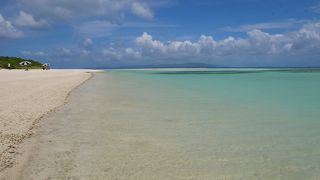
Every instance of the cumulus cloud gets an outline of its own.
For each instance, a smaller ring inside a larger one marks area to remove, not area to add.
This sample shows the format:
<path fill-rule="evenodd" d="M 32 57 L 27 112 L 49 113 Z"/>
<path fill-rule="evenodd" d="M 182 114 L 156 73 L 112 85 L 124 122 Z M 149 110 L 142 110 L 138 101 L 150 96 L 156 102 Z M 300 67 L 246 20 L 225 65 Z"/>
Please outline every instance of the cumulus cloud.
<path fill-rule="evenodd" d="M 245 36 L 239 37 L 231 36 L 221 39 L 216 39 L 212 36 L 208 35 L 202 35 L 196 40 L 159 40 L 146 32 L 135 38 L 132 45 L 122 46 L 118 44 L 107 47 L 102 47 L 98 44 L 94 44 L 92 39 L 88 38 L 84 38 L 78 49 L 74 49 L 62 48 L 57 54 L 64 57 L 84 57 L 89 55 L 95 57 L 96 61 L 102 62 L 102 60 L 107 60 L 104 62 L 110 62 L 110 60 L 116 60 L 128 62 L 132 60 L 136 60 L 140 62 L 153 59 L 155 63 L 165 59 L 176 60 L 195 60 L 209 63 L 227 59 L 236 60 L 242 57 L 247 61 L 254 58 L 261 59 L 260 57 L 265 57 L 273 59 L 273 57 L 280 57 L 280 59 L 291 56 L 286 60 L 298 57 L 318 57 L 320 53 L 320 22 L 310 22 L 305 24 L 299 29 L 290 32 L 274 34 L 268 33 L 258 29 L 254 29 L 247 32 Z"/>
<path fill-rule="evenodd" d="M 153 37 L 146 32 L 144 32 L 141 36 L 137 37 L 135 41 L 137 45 L 138 45 L 144 48 L 148 51 L 154 52 L 155 51 L 164 51 L 165 49 L 165 45 L 161 42 L 157 40 L 153 40 Z"/>
<path fill-rule="evenodd" d="M 35 20 L 35 19 L 32 15 L 27 13 L 21 10 L 18 16 L 14 18 L 13 23 L 17 26 L 27 27 L 36 28 L 41 28 L 48 27 L 48 25 L 47 21 L 43 20 Z"/>
<path fill-rule="evenodd" d="M 320 22 L 313 23 L 307 23 L 297 31 L 281 34 L 270 34 L 257 29 L 251 30 L 247 32 L 247 38 L 232 37 L 232 36 L 219 40 L 214 40 L 212 36 L 202 35 L 198 40 L 193 42 L 189 40 L 181 41 L 171 41 L 163 42 L 155 39 L 149 34 L 145 32 L 140 36 L 135 39 L 135 43 L 142 54 L 146 56 L 163 57 L 169 57 L 173 58 L 178 57 L 213 57 L 217 56 L 242 55 L 267 55 L 289 53 L 316 53 L 320 51 Z"/>
<path fill-rule="evenodd" d="M 146 32 L 135 38 L 133 46 L 125 48 L 126 47 L 109 47 L 99 50 L 104 59 L 115 60 L 129 60 L 133 59 L 144 60 L 151 59 L 156 60 L 167 59 L 184 60 L 188 59 L 207 60 L 240 57 L 261 56 L 268 57 L 277 56 L 281 57 L 288 55 L 311 55 L 320 52 L 320 22 L 305 23 L 299 30 L 281 34 L 271 34 L 258 29 L 251 30 L 247 32 L 245 37 L 235 37 L 231 36 L 218 40 L 208 35 L 201 35 L 196 41 L 188 40 L 161 41 L 154 38 L 153 36 Z"/>
<path fill-rule="evenodd" d="M 136 58 L 136 59 L 141 58 L 141 53 L 131 48 L 126 48 L 124 51 L 124 53 L 127 57 Z"/>
<path fill-rule="evenodd" d="M 18 30 L 13 26 L 11 22 L 3 18 L 2 14 L 0 14 L 0 38 L 4 38 L 13 39 L 19 38 L 23 36 L 23 32 L 22 31 Z"/>

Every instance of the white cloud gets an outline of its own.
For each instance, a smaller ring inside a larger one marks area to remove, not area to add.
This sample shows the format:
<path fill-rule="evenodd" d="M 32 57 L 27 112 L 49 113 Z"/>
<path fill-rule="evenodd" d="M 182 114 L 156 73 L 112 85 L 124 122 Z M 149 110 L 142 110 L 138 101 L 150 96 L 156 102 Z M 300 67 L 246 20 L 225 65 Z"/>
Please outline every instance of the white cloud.
<path fill-rule="evenodd" d="M 103 56 L 113 59 L 118 59 L 116 60 L 122 59 L 122 54 L 115 49 L 111 47 L 108 48 L 104 49 L 101 51 L 101 52 Z"/>
<path fill-rule="evenodd" d="M 304 25 L 303 28 L 300 29 L 298 34 L 299 36 L 304 38 L 307 39 L 311 39 L 320 40 L 320 22 L 316 22 L 318 23 L 309 23 Z"/>
<path fill-rule="evenodd" d="M 320 14 L 320 4 L 316 4 L 318 5 L 311 6 L 309 9 L 313 12 L 319 14 Z"/>
<path fill-rule="evenodd" d="M 116 48 L 110 47 L 102 50 L 101 52 L 104 57 L 108 59 L 121 60 L 128 60 L 137 59 L 141 58 L 141 52 L 137 51 L 132 48 L 124 48 L 126 49 L 120 48 Z"/>
<path fill-rule="evenodd" d="M 5 19 L 4 18 L 0 13 L 0 38 L 3 38 L 14 39 L 23 37 L 23 32 L 18 30 L 13 26 L 11 22 Z"/>
<path fill-rule="evenodd" d="M 298 32 L 291 34 L 291 38 L 295 40 L 292 43 L 292 50 L 301 51 L 308 52 L 306 53 L 311 53 L 320 52 L 320 22 L 315 22 L 317 23 L 308 23 L 303 26 Z"/>
<path fill-rule="evenodd" d="M 40 21 L 35 20 L 33 16 L 32 15 L 27 13 L 23 11 L 20 11 L 19 16 L 15 17 L 13 21 L 16 26 L 28 27 L 35 28 L 41 28 L 48 27 L 48 25 L 47 21 L 43 20 L 38 20 Z"/>
<path fill-rule="evenodd" d="M 24 51 L 26 50 L 22 51 L 21 50 L 21 54 L 26 55 L 30 55 L 34 54 L 30 51 Z"/>
<path fill-rule="evenodd" d="M 90 38 L 85 38 L 83 41 L 82 45 L 85 47 L 91 47 L 93 44 L 93 40 Z"/>
<path fill-rule="evenodd" d="M 61 48 L 59 54 L 58 52 L 59 56 L 65 57 L 69 57 L 73 55 L 73 53 L 71 49 L 67 48 Z"/>
<path fill-rule="evenodd" d="M 35 55 L 38 56 L 44 56 L 48 55 L 44 52 L 42 51 L 39 51 L 35 52 Z"/>
<path fill-rule="evenodd" d="M 163 51 L 165 48 L 164 44 L 161 42 L 157 40 L 153 40 L 153 37 L 147 33 L 145 31 L 141 36 L 137 37 L 135 41 L 137 45 L 144 47 L 145 49 L 149 51 L 149 50 L 154 51 Z"/>
<path fill-rule="evenodd" d="M 22 4 L 24 9 L 29 11 L 37 9 L 33 13 L 40 17 L 53 17 L 65 19 L 88 16 L 102 16 L 113 21 L 118 21 L 122 19 L 125 14 L 132 14 L 140 17 L 149 19 L 153 17 L 153 13 L 150 9 L 148 1 L 140 0 L 66 0 L 29 0 L 17 0 Z"/>
<path fill-rule="evenodd" d="M 173 41 L 163 42 L 155 39 L 149 34 L 145 32 L 135 40 L 136 48 L 141 52 L 142 56 L 161 58 L 161 57 L 168 58 L 182 58 L 189 57 L 210 58 L 218 56 L 243 55 L 256 55 L 289 54 L 302 53 L 311 54 L 320 52 L 320 22 L 316 22 L 312 23 L 307 23 L 297 31 L 281 34 L 270 34 L 257 29 L 251 30 L 247 32 L 247 37 L 245 38 L 228 37 L 220 40 L 214 40 L 213 37 L 202 35 L 198 40 L 193 42 L 189 40 L 179 41 Z"/>
<path fill-rule="evenodd" d="M 73 16 L 73 12 L 67 8 L 58 6 L 56 6 L 55 8 L 54 6 L 53 12 L 48 12 L 50 13 L 54 14 L 53 15 L 58 17 L 59 18 L 64 19 L 68 19 L 72 17 Z"/>
<path fill-rule="evenodd" d="M 176 27 L 173 25 L 167 24 L 163 24 L 148 22 L 149 23 L 133 22 L 126 22 L 119 24 L 104 20 L 94 20 L 92 21 L 84 22 L 79 25 L 75 26 L 74 27 L 75 31 L 81 36 L 84 37 L 97 38 L 101 37 L 110 36 L 117 30 L 121 28 L 124 29 L 139 28 L 143 29 L 150 28 L 157 28 L 172 27 Z"/>
<path fill-rule="evenodd" d="M 154 15 L 152 11 L 146 6 L 142 5 L 142 4 L 137 2 L 133 2 L 132 5 L 132 10 L 133 14 L 137 15 L 138 16 L 149 19 L 152 19 Z"/>
<path fill-rule="evenodd" d="M 114 30 L 119 26 L 116 24 L 114 24 L 108 21 L 103 21 L 98 20 L 94 21 L 88 22 L 83 23 L 79 26 L 76 27 L 76 29 L 81 36 L 88 37 L 100 37 L 109 36 L 111 35 L 113 30 Z"/>
<path fill-rule="evenodd" d="M 221 29 L 228 32 L 247 32 L 251 30 L 257 29 L 261 30 L 276 29 L 286 29 L 293 28 L 306 22 L 304 20 L 300 20 L 290 19 L 289 20 L 282 22 L 267 22 L 252 24 L 247 24 L 236 27 L 225 27 Z"/>
<path fill-rule="evenodd" d="M 81 55 L 87 56 L 91 54 L 91 51 L 89 50 L 84 49 L 82 50 L 81 50 L 80 54 L 81 52 Z"/>
<path fill-rule="evenodd" d="M 36 52 L 29 51 L 23 50 L 25 51 L 21 51 L 22 56 L 23 55 L 30 56 L 37 56 L 42 57 L 47 56 L 47 53 L 46 53 L 42 51 L 34 51 Z"/>
<path fill-rule="evenodd" d="M 93 44 L 94 46 L 93 40 L 90 38 L 87 38 L 83 39 L 83 40 L 79 47 L 80 48 L 79 50 L 79 54 L 82 56 L 87 56 L 91 54 L 93 49 Z"/>
<path fill-rule="evenodd" d="M 123 46 L 117 45 L 101 48 L 98 43 L 94 45 L 92 39 L 88 38 L 84 39 L 78 49 L 74 49 L 62 48 L 57 54 L 64 57 L 84 57 L 89 55 L 95 57 L 96 61 L 103 60 L 109 61 L 110 60 L 119 60 L 128 62 L 131 60 L 139 60 L 139 62 L 146 60 L 153 60 L 159 62 L 166 59 L 171 60 L 181 60 L 186 61 L 190 60 L 206 62 L 214 62 L 226 59 L 237 60 L 242 57 L 244 62 L 253 59 L 257 59 L 257 61 L 266 57 L 272 60 L 276 57 L 290 57 L 285 60 L 297 57 L 317 57 L 320 53 L 320 22 L 311 22 L 304 24 L 299 30 L 278 34 L 271 34 L 258 29 L 251 30 L 246 33 L 245 37 L 239 37 L 231 36 L 221 39 L 216 39 L 208 35 L 202 35 L 196 40 L 168 40 L 163 41 L 155 38 L 146 32 L 135 38 L 132 45 Z"/>
<path fill-rule="evenodd" d="M 131 48 L 127 48 L 124 50 L 126 57 L 129 57 L 138 58 L 136 59 L 141 58 L 141 53 Z"/>

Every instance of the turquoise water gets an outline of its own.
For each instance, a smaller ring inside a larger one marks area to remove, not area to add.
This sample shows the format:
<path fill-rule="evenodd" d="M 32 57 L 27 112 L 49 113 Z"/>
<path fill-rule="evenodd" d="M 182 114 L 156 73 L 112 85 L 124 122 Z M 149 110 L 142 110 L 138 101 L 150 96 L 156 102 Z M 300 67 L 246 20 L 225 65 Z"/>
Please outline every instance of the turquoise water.
<path fill-rule="evenodd" d="M 34 154 L 28 161 L 28 165 L 25 169 L 24 179 L 103 179 L 136 180 L 216 179 L 231 180 L 282 179 L 293 180 L 310 179 L 315 180 L 320 178 L 320 70 L 316 69 L 154 69 L 152 70 L 107 70 L 102 73 L 96 73 L 94 77 L 72 93 L 69 103 L 49 117 L 41 128 Z"/>
<path fill-rule="evenodd" d="M 167 144 L 187 160 L 187 165 L 184 160 L 178 167 L 192 178 L 209 179 L 215 178 L 232 179 L 320 179 L 320 71 L 316 69 L 173 69 L 162 70 L 156 69 L 154 70 L 117 70 L 107 71 L 106 75 L 115 79 L 122 86 L 117 92 L 139 103 L 134 107 L 135 113 L 123 111 L 123 113 L 129 113 L 131 117 L 130 123 L 132 136 L 145 136 L 154 141 L 160 141 Z M 179 157 L 175 160 L 179 162 Z"/>

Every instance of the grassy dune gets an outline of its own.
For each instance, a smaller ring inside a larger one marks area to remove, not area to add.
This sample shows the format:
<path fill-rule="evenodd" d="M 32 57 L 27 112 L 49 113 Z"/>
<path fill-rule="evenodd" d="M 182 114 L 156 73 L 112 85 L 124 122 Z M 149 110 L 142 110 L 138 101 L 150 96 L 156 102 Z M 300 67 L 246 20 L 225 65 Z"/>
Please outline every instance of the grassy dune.
<path fill-rule="evenodd" d="M 20 66 L 19 63 L 23 61 L 29 61 L 32 63 L 26 67 L 30 68 L 28 69 L 37 69 L 41 68 L 42 63 L 39 62 L 34 60 L 24 59 L 16 57 L 14 57 L 0 56 L 0 69 L 7 69 L 8 67 L 8 63 L 10 63 L 11 67 L 11 69 L 23 69 L 27 66 Z"/>

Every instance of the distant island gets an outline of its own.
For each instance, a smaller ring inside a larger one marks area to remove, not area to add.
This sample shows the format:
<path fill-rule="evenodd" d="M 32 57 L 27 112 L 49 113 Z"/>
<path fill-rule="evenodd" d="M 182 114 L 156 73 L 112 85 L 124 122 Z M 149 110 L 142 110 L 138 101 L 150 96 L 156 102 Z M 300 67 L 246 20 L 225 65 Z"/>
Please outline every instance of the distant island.
<path fill-rule="evenodd" d="M 29 69 L 40 69 L 42 67 L 42 63 L 35 60 L 19 58 L 20 57 L 12 57 L 4 56 L 0 56 L 0 69 L 8 69 L 8 64 L 10 64 L 10 68 L 13 69 L 23 69 L 27 67 Z M 26 66 L 22 66 L 18 63 L 20 63 L 24 61 L 28 61 L 32 63 L 31 64 Z"/>

